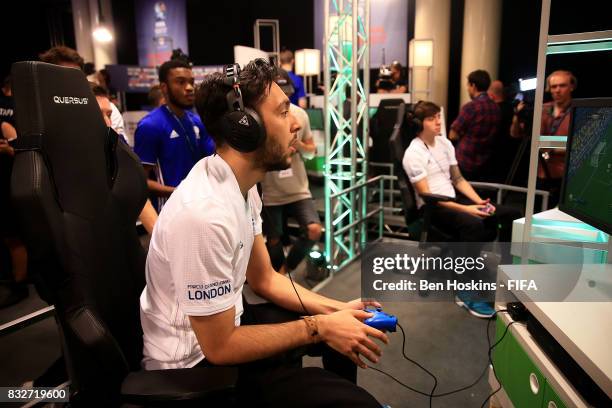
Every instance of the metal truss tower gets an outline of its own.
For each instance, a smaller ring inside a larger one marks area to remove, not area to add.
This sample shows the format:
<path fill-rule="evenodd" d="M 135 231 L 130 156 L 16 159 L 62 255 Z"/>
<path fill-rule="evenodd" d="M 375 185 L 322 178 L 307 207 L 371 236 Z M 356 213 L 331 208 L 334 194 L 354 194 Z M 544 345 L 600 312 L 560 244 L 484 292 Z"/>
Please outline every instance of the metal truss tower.
<path fill-rule="evenodd" d="M 362 246 L 367 242 L 366 214 L 367 210 L 367 188 L 365 184 L 367 177 L 367 155 L 369 118 L 368 111 L 369 77 L 369 0 L 325 0 L 325 35 L 324 74 L 325 96 L 325 218 L 325 255 L 328 266 L 332 269 L 332 273 L 342 268 L 360 254 Z"/>

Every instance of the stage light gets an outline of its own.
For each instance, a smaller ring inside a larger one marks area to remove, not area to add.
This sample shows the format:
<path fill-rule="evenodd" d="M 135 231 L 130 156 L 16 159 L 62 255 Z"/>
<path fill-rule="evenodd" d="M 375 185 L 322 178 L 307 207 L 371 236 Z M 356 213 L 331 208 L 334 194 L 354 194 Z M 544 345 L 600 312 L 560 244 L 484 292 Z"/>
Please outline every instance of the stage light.
<path fill-rule="evenodd" d="M 107 43 L 112 41 L 113 40 L 113 36 L 110 30 L 104 25 L 98 25 L 93 32 L 93 36 L 95 40 L 101 43 Z"/>

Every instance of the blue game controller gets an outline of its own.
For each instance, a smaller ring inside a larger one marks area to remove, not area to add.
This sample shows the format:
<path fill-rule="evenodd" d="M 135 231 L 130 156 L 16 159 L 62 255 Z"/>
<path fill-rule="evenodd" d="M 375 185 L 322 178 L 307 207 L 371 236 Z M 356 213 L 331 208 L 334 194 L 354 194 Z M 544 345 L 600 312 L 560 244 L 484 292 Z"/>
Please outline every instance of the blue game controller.
<path fill-rule="evenodd" d="M 397 316 L 387 314 L 383 312 L 381 308 L 376 308 L 376 311 L 365 309 L 366 312 L 372 313 L 375 315 L 363 321 L 365 324 L 378 330 L 394 332 L 396 331 L 397 320 Z"/>

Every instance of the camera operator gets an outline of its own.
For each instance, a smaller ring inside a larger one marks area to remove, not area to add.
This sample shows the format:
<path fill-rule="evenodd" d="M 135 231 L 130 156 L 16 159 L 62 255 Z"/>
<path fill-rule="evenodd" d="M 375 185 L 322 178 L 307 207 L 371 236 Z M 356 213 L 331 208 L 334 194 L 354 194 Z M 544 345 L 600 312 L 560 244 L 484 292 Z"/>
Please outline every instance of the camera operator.
<path fill-rule="evenodd" d="M 402 65 L 397 61 L 393 61 L 390 68 L 384 65 L 382 65 L 379 71 L 379 79 L 376 84 L 377 89 L 377 93 L 407 93 L 407 82 L 402 73 Z"/>
<path fill-rule="evenodd" d="M 516 99 L 514 99 L 512 104 L 513 110 L 513 114 L 510 132 L 511 137 L 518 139 L 527 136 L 529 137 L 532 126 L 533 118 L 533 104 L 522 99 L 522 94 L 518 94 Z"/>
<path fill-rule="evenodd" d="M 572 72 L 565 70 L 558 70 L 551 73 L 547 78 L 545 84 L 545 91 L 551 93 L 552 101 L 543 104 L 540 129 L 540 135 L 564 136 L 568 135 L 571 118 L 571 110 L 572 92 L 576 89 L 577 81 Z M 565 164 L 565 149 L 541 149 L 538 158 L 538 184 L 540 188 L 545 189 L 551 192 L 550 206 L 555 206 L 558 200 L 560 189 L 561 180 L 563 176 Z M 514 137 L 524 137 L 530 130 L 529 121 L 533 121 L 533 108 L 529 109 L 529 106 L 522 102 L 516 106 L 510 134 Z"/>

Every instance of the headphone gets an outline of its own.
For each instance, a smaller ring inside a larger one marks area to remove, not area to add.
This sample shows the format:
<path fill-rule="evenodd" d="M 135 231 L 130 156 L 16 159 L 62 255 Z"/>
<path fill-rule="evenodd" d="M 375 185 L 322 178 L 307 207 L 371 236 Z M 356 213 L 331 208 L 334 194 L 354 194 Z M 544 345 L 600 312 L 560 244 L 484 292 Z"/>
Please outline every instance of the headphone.
<path fill-rule="evenodd" d="M 408 109 L 406 114 L 411 133 L 415 136 L 423 130 L 423 125 L 422 120 L 415 116 L 415 112 L 417 108 L 423 101 L 419 101 Z"/>
<path fill-rule="evenodd" d="M 223 135 L 227 143 L 234 149 L 244 153 L 253 152 L 264 143 L 266 136 L 265 130 L 263 122 L 257 113 L 252 109 L 244 107 L 240 85 L 239 75 L 241 70 L 239 64 L 235 63 L 234 64 L 226 65 L 224 70 L 225 76 L 224 83 L 232 88 L 226 95 L 228 110 L 221 119 L 220 124 Z"/>

